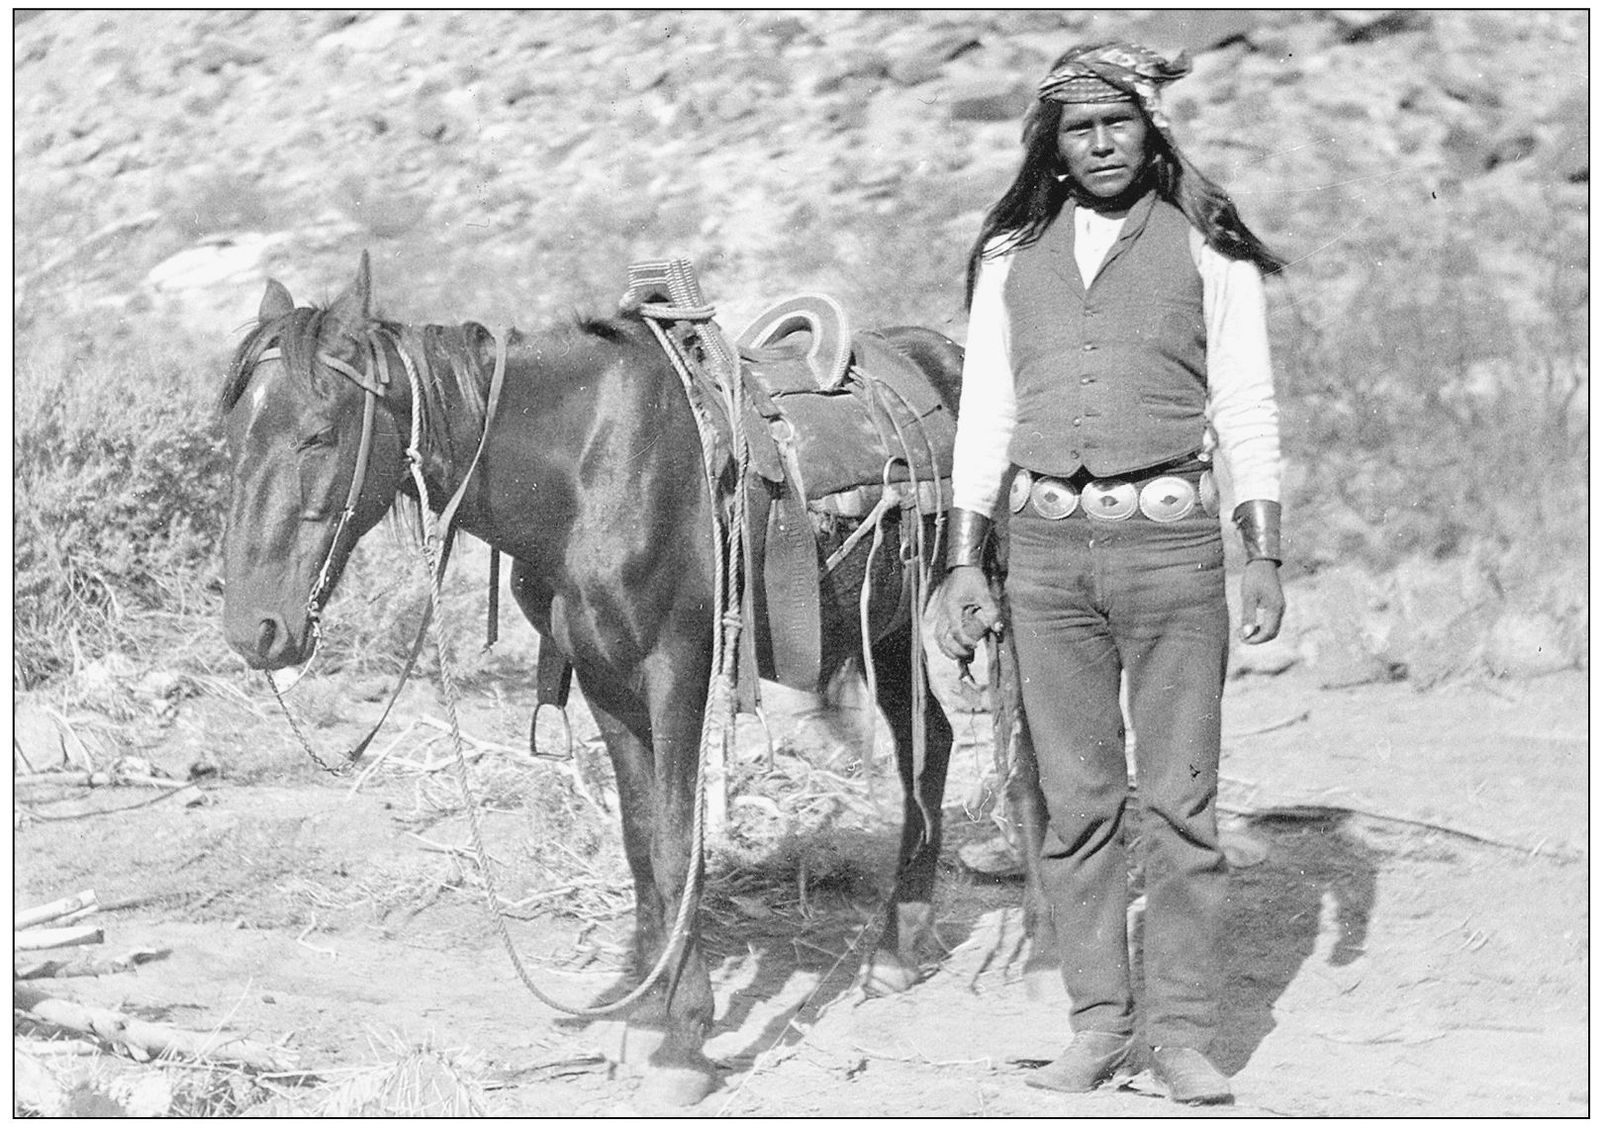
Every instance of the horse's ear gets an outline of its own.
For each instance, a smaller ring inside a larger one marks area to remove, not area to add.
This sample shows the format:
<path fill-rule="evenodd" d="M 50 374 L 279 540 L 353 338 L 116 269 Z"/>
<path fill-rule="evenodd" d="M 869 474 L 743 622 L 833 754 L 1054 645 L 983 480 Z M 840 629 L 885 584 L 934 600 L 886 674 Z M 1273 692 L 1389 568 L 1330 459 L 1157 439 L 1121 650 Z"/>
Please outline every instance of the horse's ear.
<path fill-rule="evenodd" d="M 265 325 L 291 312 L 295 305 L 290 293 L 284 286 L 274 279 L 269 279 L 258 313 L 259 323 Z"/>
<path fill-rule="evenodd" d="M 360 325 L 370 321 L 370 261 L 366 248 L 361 255 L 357 277 L 353 284 L 337 298 L 331 307 L 331 311 L 340 320 L 349 324 Z"/>

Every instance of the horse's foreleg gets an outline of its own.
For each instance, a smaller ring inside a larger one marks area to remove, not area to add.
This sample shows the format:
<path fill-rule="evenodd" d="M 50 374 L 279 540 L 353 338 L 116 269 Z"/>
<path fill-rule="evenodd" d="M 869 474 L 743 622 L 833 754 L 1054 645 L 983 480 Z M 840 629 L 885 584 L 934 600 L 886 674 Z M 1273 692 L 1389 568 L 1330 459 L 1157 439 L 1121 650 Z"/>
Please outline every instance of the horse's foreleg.
<path fill-rule="evenodd" d="M 673 934 L 681 904 L 691 851 L 692 782 L 698 735 L 699 706 L 692 707 L 690 727 L 613 690 L 629 680 L 615 680 L 604 685 L 582 673 L 582 685 L 609 750 L 619 791 L 624 845 L 636 892 L 635 986 L 652 973 Z M 713 1017 L 713 996 L 698 941 L 696 907 L 685 938 L 678 940 L 659 984 L 630 1010 L 621 1059 L 644 1069 L 644 1097 L 654 1104 L 686 1105 L 700 1100 L 713 1088 L 713 1069 L 701 1051 Z"/>
<path fill-rule="evenodd" d="M 633 880 L 636 908 L 634 939 L 635 971 L 639 978 L 647 973 L 663 946 L 664 910 L 654 872 L 653 849 L 656 805 L 652 750 L 648 743 L 649 728 L 647 711 L 639 706 L 615 701 L 605 691 L 588 685 L 591 681 L 582 679 L 591 710 L 609 752 L 619 797 L 623 847 Z M 655 1004 L 662 1010 L 662 999 Z"/>
<path fill-rule="evenodd" d="M 950 722 L 930 687 L 923 698 L 924 741 L 919 772 L 912 726 L 914 680 L 925 679 L 924 673 L 912 671 L 910 636 L 905 631 L 879 642 L 873 650 L 879 704 L 894 735 L 904 803 L 903 822 L 896 876 L 875 952 L 863 973 L 863 986 L 871 993 L 901 992 L 917 982 L 919 950 L 927 942 L 935 939 L 932 904 L 937 862 L 942 842 L 942 802 L 953 738 Z"/>
<path fill-rule="evenodd" d="M 714 1068 L 702 1050 L 713 1021 L 714 1003 L 708 970 L 701 948 L 697 897 L 702 880 L 702 854 L 694 861 L 694 818 L 698 797 L 697 767 L 703 753 L 701 743 L 705 689 L 701 678 L 695 685 L 682 674 L 667 681 L 674 686 L 651 690 L 654 745 L 654 813 L 651 852 L 662 917 L 662 938 L 675 940 L 667 975 L 669 989 L 663 1011 L 664 1041 L 651 1057 L 649 1085 L 654 1101 L 675 1105 L 695 1104 L 712 1090 L 716 1082 Z M 679 673 L 697 669 L 697 665 L 670 664 Z M 685 923 L 680 922 L 685 899 L 691 899 Z"/>

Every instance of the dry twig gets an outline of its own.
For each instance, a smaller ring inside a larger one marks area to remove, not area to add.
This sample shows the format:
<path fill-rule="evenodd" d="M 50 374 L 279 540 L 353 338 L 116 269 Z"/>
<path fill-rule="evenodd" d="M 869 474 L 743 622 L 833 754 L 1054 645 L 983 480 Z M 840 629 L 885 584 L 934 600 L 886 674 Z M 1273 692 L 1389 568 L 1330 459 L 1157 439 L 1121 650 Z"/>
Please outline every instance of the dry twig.
<path fill-rule="evenodd" d="M 114 769 L 110 771 L 68 772 L 50 772 L 16 775 L 13 780 L 18 787 L 33 786 L 74 786 L 94 788 L 103 786 L 132 785 L 178 790 L 186 787 L 186 783 L 173 779 L 138 773 L 126 773 Z"/>
<path fill-rule="evenodd" d="M 35 928 L 14 933 L 14 949 L 28 951 L 78 945 L 96 944 L 105 941 L 103 928 L 86 926 L 53 928 Z"/>
<path fill-rule="evenodd" d="M 67 1031 L 93 1037 L 129 1051 L 135 1058 L 174 1057 L 234 1064 L 249 1068 L 283 1072 L 295 1067 L 281 1050 L 223 1034 L 204 1034 L 139 1020 L 108 1009 L 88 1006 L 55 997 L 29 986 L 14 984 L 13 1007 L 35 1021 Z"/>
<path fill-rule="evenodd" d="M 21 930 L 39 925 L 87 910 L 93 909 L 97 902 L 96 895 L 92 888 L 72 895 L 16 913 L 14 917 L 14 930 Z"/>
<path fill-rule="evenodd" d="M 142 964 L 167 957 L 171 951 L 136 949 L 121 955 L 108 958 L 81 956 L 65 959 L 44 959 L 21 963 L 14 961 L 14 980 L 22 980 L 45 978 L 57 979 L 86 976 L 100 976 L 122 972 Z"/>

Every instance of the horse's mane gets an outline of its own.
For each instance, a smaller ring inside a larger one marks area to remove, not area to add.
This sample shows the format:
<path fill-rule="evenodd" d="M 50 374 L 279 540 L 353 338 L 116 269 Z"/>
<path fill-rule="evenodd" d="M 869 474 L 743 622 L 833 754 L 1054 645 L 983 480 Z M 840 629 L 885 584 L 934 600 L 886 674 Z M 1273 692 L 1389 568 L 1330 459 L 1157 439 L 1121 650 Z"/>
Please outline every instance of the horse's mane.
<path fill-rule="evenodd" d="M 304 382 L 314 396 L 328 396 L 339 376 L 317 358 L 322 348 L 332 350 L 350 362 L 353 346 L 361 357 L 387 344 L 410 359 L 424 387 L 427 417 L 441 423 L 446 375 L 450 374 L 460 402 L 482 413 L 485 407 L 479 352 L 490 332 L 479 323 L 467 322 L 455 326 L 402 324 L 374 318 L 359 328 L 334 318 L 326 306 L 299 307 L 251 328 L 233 355 L 219 400 L 219 410 L 226 414 L 241 398 L 264 351 L 277 346 L 286 370 Z M 548 332 L 613 345 L 650 344 L 640 321 L 620 316 L 607 317 L 576 312 L 554 325 Z M 392 381 L 406 380 L 404 373 L 393 373 Z M 509 341 L 522 336 L 513 331 Z"/>
<path fill-rule="evenodd" d="M 326 306 L 297 307 L 284 315 L 253 326 L 234 353 L 219 401 L 220 411 L 227 413 L 241 398 L 264 351 L 277 345 L 285 369 L 305 382 L 315 396 L 327 395 L 336 374 L 318 358 L 322 346 L 352 364 L 351 347 L 356 347 L 356 367 L 363 370 L 367 356 L 388 346 L 407 357 L 420 379 L 428 402 L 442 403 L 444 373 L 451 374 L 460 400 L 478 411 L 484 411 L 484 393 L 480 387 L 479 349 L 488 332 L 479 323 L 467 322 L 456 326 L 403 324 L 373 318 L 359 327 L 333 318 Z M 393 373 L 392 381 L 406 381 L 405 373 Z"/>

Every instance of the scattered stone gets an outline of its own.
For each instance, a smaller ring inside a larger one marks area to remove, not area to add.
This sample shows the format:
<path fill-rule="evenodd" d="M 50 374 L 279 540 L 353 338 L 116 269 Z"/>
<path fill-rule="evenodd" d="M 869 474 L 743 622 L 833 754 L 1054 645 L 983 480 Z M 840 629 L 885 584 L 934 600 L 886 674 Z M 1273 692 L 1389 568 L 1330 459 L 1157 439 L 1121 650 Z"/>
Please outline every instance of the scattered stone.
<path fill-rule="evenodd" d="M 980 79 L 958 84 L 951 101 L 951 115 L 955 120 L 986 122 L 1015 120 L 1023 115 L 1029 104 L 1028 91 L 1015 81 Z"/>
<path fill-rule="evenodd" d="M 1561 634 L 1551 618 L 1541 613 L 1510 611 L 1497 617 L 1485 634 L 1483 657 L 1489 673 L 1501 678 L 1527 678 L 1573 668 L 1576 660 L 1562 644 Z"/>
<path fill-rule="evenodd" d="M 158 264 L 146 275 L 146 283 L 158 291 L 171 293 L 239 285 L 262 274 L 266 257 L 273 248 L 284 242 L 282 234 L 252 232 L 220 237 L 179 252 Z"/>
<path fill-rule="evenodd" d="M 1428 29 L 1431 23 L 1430 14 L 1423 10 L 1332 10 L 1326 15 L 1339 27 L 1342 41 L 1351 44 L 1370 43 L 1390 36 Z"/>
<path fill-rule="evenodd" d="M 1237 678 L 1246 675 L 1259 675 L 1272 676 L 1281 674 L 1301 662 L 1301 655 L 1296 645 L 1283 635 L 1263 644 L 1249 645 L 1235 641 L 1232 647 L 1228 677 Z"/>
<path fill-rule="evenodd" d="M 985 841 L 973 841 L 959 846 L 958 855 L 963 865 L 971 872 L 998 880 L 1021 879 L 1025 872 L 1020 854 L 1001 834 Z"/>
<path fill-rule="evenodd" d="M 196 58 L 196 64 L 204 73 L 215 74 L 230 65 L 249 66 L 262 62 L 267 56 L 264 52 L 241 44 L 217 39 L 212 39 L 203 44 Z"/>
<path fill-rule="evenodd" d="M 856 79 L 867 79 L 874 80 L 887 77 L 889 64 L 887 57 L 880 52 L 865 50 L 847 52 L 831 64 L 815 81 L 812 88 L 815 95 L 837 92 L 847 83 Z"/>
<path fill-rule="evenodd" d="M 1343 567 L 1326 576 L 1311 597 L 1313 607 L 1310 616 L 1313 628 L 1301 641 L 1300 649 L 1304 660 L 1315 673 L 1322 688 L 1339 688 L 1384 681 L 1390 678 L 1391 668 L 1383 652 L 1390 619 L 1375 607 L 1377 601 L 1368 578 L 1362 571 Z"/>
<path fill-rule="evenodd" d="M 945 64 L 965 53 L 980 46 L 979 40 L 969 35 L 953 33 L 931 39 L 917 46 L 892 54 L 888 63 L 888 77 L 900 86 L 913 86 L 940 77 L 944 71 Z"/>

